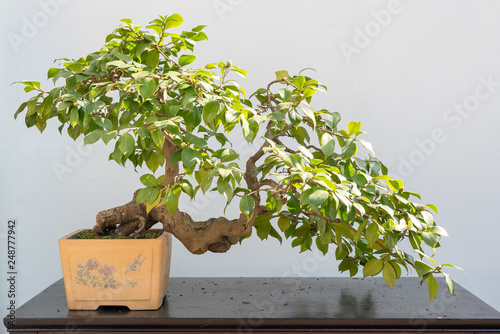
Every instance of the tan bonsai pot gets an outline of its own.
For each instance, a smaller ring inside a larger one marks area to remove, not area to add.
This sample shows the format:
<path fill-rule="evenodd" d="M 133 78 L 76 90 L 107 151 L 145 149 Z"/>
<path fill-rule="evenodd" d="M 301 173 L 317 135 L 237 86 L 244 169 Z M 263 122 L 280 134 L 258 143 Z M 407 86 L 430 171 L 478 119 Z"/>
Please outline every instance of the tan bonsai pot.
<path fill-rule="evenodd" d="M 72 310 L 94 310 L 101 306 L 126 306 L 132 310 L 146 310 L 157 309 L 162 305 L 163 299 L 166 294 L 169 277 L 172 241 L 171 234 L 166 232 L 156 239 L 77 239 L 73 237 L 82 230 L 78 230 L 60 239 L 59 244 L 62 268 L 68 306 Z"/>

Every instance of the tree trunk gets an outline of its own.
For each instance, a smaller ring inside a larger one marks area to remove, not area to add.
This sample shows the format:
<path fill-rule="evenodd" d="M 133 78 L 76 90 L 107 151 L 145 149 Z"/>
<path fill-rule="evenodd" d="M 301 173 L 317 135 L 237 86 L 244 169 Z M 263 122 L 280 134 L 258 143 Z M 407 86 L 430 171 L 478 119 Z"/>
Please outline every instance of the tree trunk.
<path fill-rule="evenodd" d="M 215 218 L 211 218 L 205 221 L 195 221 L 187 214 L 178 210 L 172 216 L 168 211 L 165 206 L 156 207 L 147 214 L 145 203 L 137 204 L 135 199 L 139 190 L 138 190 L 131 201 L 125 205 L 100 212 L 97 216 L 94 231 L 101 233 L 110 233 L 116 235 L 143 235 L 146 230 L 158 222 L 163 223 L 163 229 L 168 232 L 173 234 L 176 238 L 180 240 L 189 251 L 195 254 L 202 254 L 207 251 L 216 252 L 225 252 L 243 236 L 250 232 L 251 226 L 243 214 L 237 219 L 230 220 L 224 217 Z"/>

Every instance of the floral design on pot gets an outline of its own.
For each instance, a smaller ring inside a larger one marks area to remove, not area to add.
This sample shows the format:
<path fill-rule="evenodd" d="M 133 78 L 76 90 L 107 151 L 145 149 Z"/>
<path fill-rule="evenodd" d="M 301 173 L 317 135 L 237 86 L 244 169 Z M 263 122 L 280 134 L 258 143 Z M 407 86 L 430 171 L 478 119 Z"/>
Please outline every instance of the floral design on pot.
<path fill-rule="evenodd" d="M 124 273 L 126 274 L 131 271 L 139 271 L 142 264 L 145 260 L 147 258 L 143 258 L 141 261 L 140 258 L 142 254 L 142 253 L 135 258 L 133 263 L 131 263 L 127 264 L 127 271 Z"/>
<path fill-rule="evenodd" d="M 79 269 L 75 278 L 77 284 L 81 284 L 86 286 L 103 290 L 108 288 L 115 289 L 119 286 L 129 286 L 134 288 L 137 282 L 132 280 L 122 280 L 120 283 L 114 276 L 117 270 L 114 266 L 107 264 L 101 265 L 95 257 L 87 261 L 85 265 L 81 264 L 77 265 Z M 141 259 L 142 252 L 134 259 L 133 263 L 127 263 L 127 269 L 124 274 L 125 275 L 131 272 L 140 270 L 141 265 L 143 264 L 146 258 Z"/>

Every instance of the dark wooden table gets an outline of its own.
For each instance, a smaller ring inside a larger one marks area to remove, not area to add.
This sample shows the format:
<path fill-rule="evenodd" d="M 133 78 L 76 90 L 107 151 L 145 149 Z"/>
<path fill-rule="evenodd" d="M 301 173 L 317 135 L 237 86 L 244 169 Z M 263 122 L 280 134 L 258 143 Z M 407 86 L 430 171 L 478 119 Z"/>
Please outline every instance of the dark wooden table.
<path fill-rule="evenodd" d="M 162 307 L 155 311 L 129 311 L 125 308 L 103 308 L 96 311 L 70 311 L 67 307 L 62 280 L 57 281 L 25 304 L 17 309 L 15 326 L 7 325 L 7 317 L 4 321 L 10 333 L 56 333 L 64 332 L 87 333 L 140 333 L 179 332 L 187 333 L 216 332 L 273 332 L 280 331 L 297 333 L 314 331 L 321 332 L 413 332 L 417 331 L 436 332 L 500 332 L 500 313 L 456 283 L 456 294 L 452 297 L 447 291 L 443 280 L 438 282 L 440 290 L 434 302 L 430 303 L 426 285 L 420 287 L 418 278 L 401 278 L 392 290 L 380 278 L 171 278 L 167 297 Z"/>

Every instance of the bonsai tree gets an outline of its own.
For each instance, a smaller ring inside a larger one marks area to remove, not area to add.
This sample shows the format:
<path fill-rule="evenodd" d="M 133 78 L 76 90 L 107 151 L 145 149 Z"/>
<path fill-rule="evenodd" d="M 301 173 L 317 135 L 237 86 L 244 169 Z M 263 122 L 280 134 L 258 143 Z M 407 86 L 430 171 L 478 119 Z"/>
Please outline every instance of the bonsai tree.
<path fill-rule="evenodd" d="M 136 191 L 130 203 L 98 213 L 94 230 L 100 234 L 138 236 L 159 222 L 193 253 L 222 252 L 251 235 L 253 226 L 259 238 L 292 238 L 292 247 L 299 247 L 301 252 L 317 247 L 324 254 L 333 246 L 341 273 L 347 271 L 353 276 L 361 266 L 365 277 L 381 273 L 391 288 L 403 270 L 414 268 L 423 281 L 427 279 L 431 301 L 437 294 L 437 285 L 434 274 L 442 273 L 452 294 L 453 283 L 442 267 L 423 252 L 427 246 L 433 255 L 446 231 L 435 223 L 432 212 L 437 210 L 433 204 L 424 205 L 409 200 L 421 196 L 405 189 L 401 180 L 392 179 L 383 163 L 376 158 L 369 143 L 359 138 L 363 134 L 360 122 L 350 122 L 346 129 L 339 129 L 340 113 L 312 107 L 312 100 L 316 93 L 326 88 L 313 78 L 301 74 L 291 75 L 286 71 L 277 71 L 275 79 L 249 96 L 234 78 L 235 74 L 246 78 L 247 72 L 228 61 L 211 63 L 202 68 L 190 68 L 196 57 L 192 52 L 196 42 L 207 40 L 203 25 L 178 33 L 170 31 L 184 22 L 180 14 L 156 18 L 145 28 L 133 24 L 130 19 L 123 19 L 121 25 L 106 38 L 106 43 L 100 50 L 78 59 L 61 59 L 61 67 L 48 69 L 48 78 L 65 83 L 46 92 L 36 81 L 21 81 L 25 91 L 36 93 L 16 111 L 15 116 L 25 111 L 25 125 L 44 131 L 48 120 L 54 119 L 61 123 L 59 130 L 76 139 L 83 135 L 86 146 L 100 141 L 115 148 L 108 158 L 123 166 L 145 167 L 152 172 L 139 177 L 145 188 Z M 186 195 L 193 199 L 205 192 L 216 192 L 225 197 L 227 205 L 237 200 L 241 213 L 236 217 L 208 217 L 203 221 L 195 221 L 178 207 L 179 198 Z M 239 155 L 232 147 L 229 134 L 240 135 L 249 143 L 263 137 L 263 144 L 245 161 L 239 161 Z M 417 259 L 400 248 L 406 241 L 417 254 Z M 360 145 L 367 149 L 364 157 L 357 155 Z"/>

